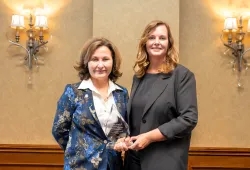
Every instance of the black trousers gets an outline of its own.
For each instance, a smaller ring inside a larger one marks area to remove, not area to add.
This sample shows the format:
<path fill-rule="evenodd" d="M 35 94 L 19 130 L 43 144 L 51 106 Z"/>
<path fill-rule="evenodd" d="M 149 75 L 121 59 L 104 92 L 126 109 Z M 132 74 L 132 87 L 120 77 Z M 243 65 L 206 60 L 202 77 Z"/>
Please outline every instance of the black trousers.
<path fill-rule="evenodd" d="M 141 170 L 141 167 L 139 153 L 137 151 L 129 150 L 125 153 L 124 168 L 126 170 Z"/>

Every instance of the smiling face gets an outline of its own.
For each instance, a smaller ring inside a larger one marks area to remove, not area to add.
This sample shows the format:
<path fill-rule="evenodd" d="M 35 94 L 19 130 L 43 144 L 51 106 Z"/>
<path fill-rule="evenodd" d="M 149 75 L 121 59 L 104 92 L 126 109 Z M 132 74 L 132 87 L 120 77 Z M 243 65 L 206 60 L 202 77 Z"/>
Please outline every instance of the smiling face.
<path fill-rule="evenodd" d="M 149 61 L 152 57 L 156 57 L 161 58 L 161 59 L 166 57 L 168 46 L 168 34 L 167 29 L 165 25 L 160 25 L 156 27 L 149 33 L 147 42 L 146 43 L 146 49 L 149 56 Z"/>
<path fill-rule="evenodd" d="M 113 61 L 111 52 L 109 48 L 105 46 L 100 46 L 102 47 L 97 48 L 91 57 L 89 62 L 88 63 L 88 67 L 90 75 L 90 76 L 92 79 L 101 80 L 108 80 L 109 78 L 109 74 L 111 73 L 113 64 Z"/>

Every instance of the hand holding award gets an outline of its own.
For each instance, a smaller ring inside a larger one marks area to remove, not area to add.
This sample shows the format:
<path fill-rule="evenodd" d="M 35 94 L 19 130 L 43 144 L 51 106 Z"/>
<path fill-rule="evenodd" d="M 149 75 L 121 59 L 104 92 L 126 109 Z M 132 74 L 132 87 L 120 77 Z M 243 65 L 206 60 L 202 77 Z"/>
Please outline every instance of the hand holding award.
<path fill-rule="evenodd" d="M 106 123 L 105 129 L 104 131 L 109 140 L 109 141 L 107 144 L 107 148 L 109 149 L 113 149 L 115 144 L 116 143 L 118 139 L 128 136 L 130 132 L 129 131 L 129 127 L 128 125 L 119 112 L 116 106 L 113 104 L 109 113 L 109 116 Z"/>

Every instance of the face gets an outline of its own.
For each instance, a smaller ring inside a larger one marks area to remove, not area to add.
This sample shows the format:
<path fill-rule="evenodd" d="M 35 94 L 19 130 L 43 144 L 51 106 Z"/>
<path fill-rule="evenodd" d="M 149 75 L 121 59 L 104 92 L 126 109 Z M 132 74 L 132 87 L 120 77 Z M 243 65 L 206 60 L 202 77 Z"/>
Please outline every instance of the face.
<path fill-rule="evenodd" d="M 164 58 L 166 57 L 166 55 L 168 47 L 168 34 L 167 29 L 165 25 L 160 25 L 155 28 L 149 33 L 148 39 L 146 43 L 146 48 L 149 55 L 149 58 L 153 57 L 157 57 Z"/>
<path fill-rule="evenodd" d="M 91 78 L 99 80 L 108 80 L 109 76 L 109 75 L 111 72 L 112 71 L 113 61 L 111 52 L 108 47 L 104 46 L 100 46 L 102 47 L 97 48 L 91 57 L 89 62 L 88 63 L 88 67 L 90 75 Z"/>

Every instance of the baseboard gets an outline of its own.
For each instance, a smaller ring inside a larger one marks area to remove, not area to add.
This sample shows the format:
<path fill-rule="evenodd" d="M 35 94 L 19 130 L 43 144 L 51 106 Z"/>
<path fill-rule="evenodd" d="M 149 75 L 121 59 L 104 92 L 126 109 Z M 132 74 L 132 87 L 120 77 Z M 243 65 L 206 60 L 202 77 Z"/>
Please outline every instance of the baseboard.
<path fill-rule="evenodd" d="M 63 170 L 63 152 L 58 146 L 54 145 L 32 145 L 24 144 L 26 145 L 12 144 L 0 144 L 0 170 Z M 222 148 L 200 147 L 191 147 L 189 153 L 189 170 L 224 170 L 228 169 L 233 170 L 250 170 L 250 148 Z"/>
<path fill-rule="evenodd" d="M 203 147 L 192 147 L 194 148 L 190 148 L 189 155 L 189 170 L 250 170 L 250 148 L 227 148 L 219 147 L 215 148 Z"/>
<path fill-rule="evenodd" d="M 0 170 L 62 170 L 63 168 L 63 152 L 58 146 L 52 145 L 27 145 L 7 144 L 0 144 Z"/>

